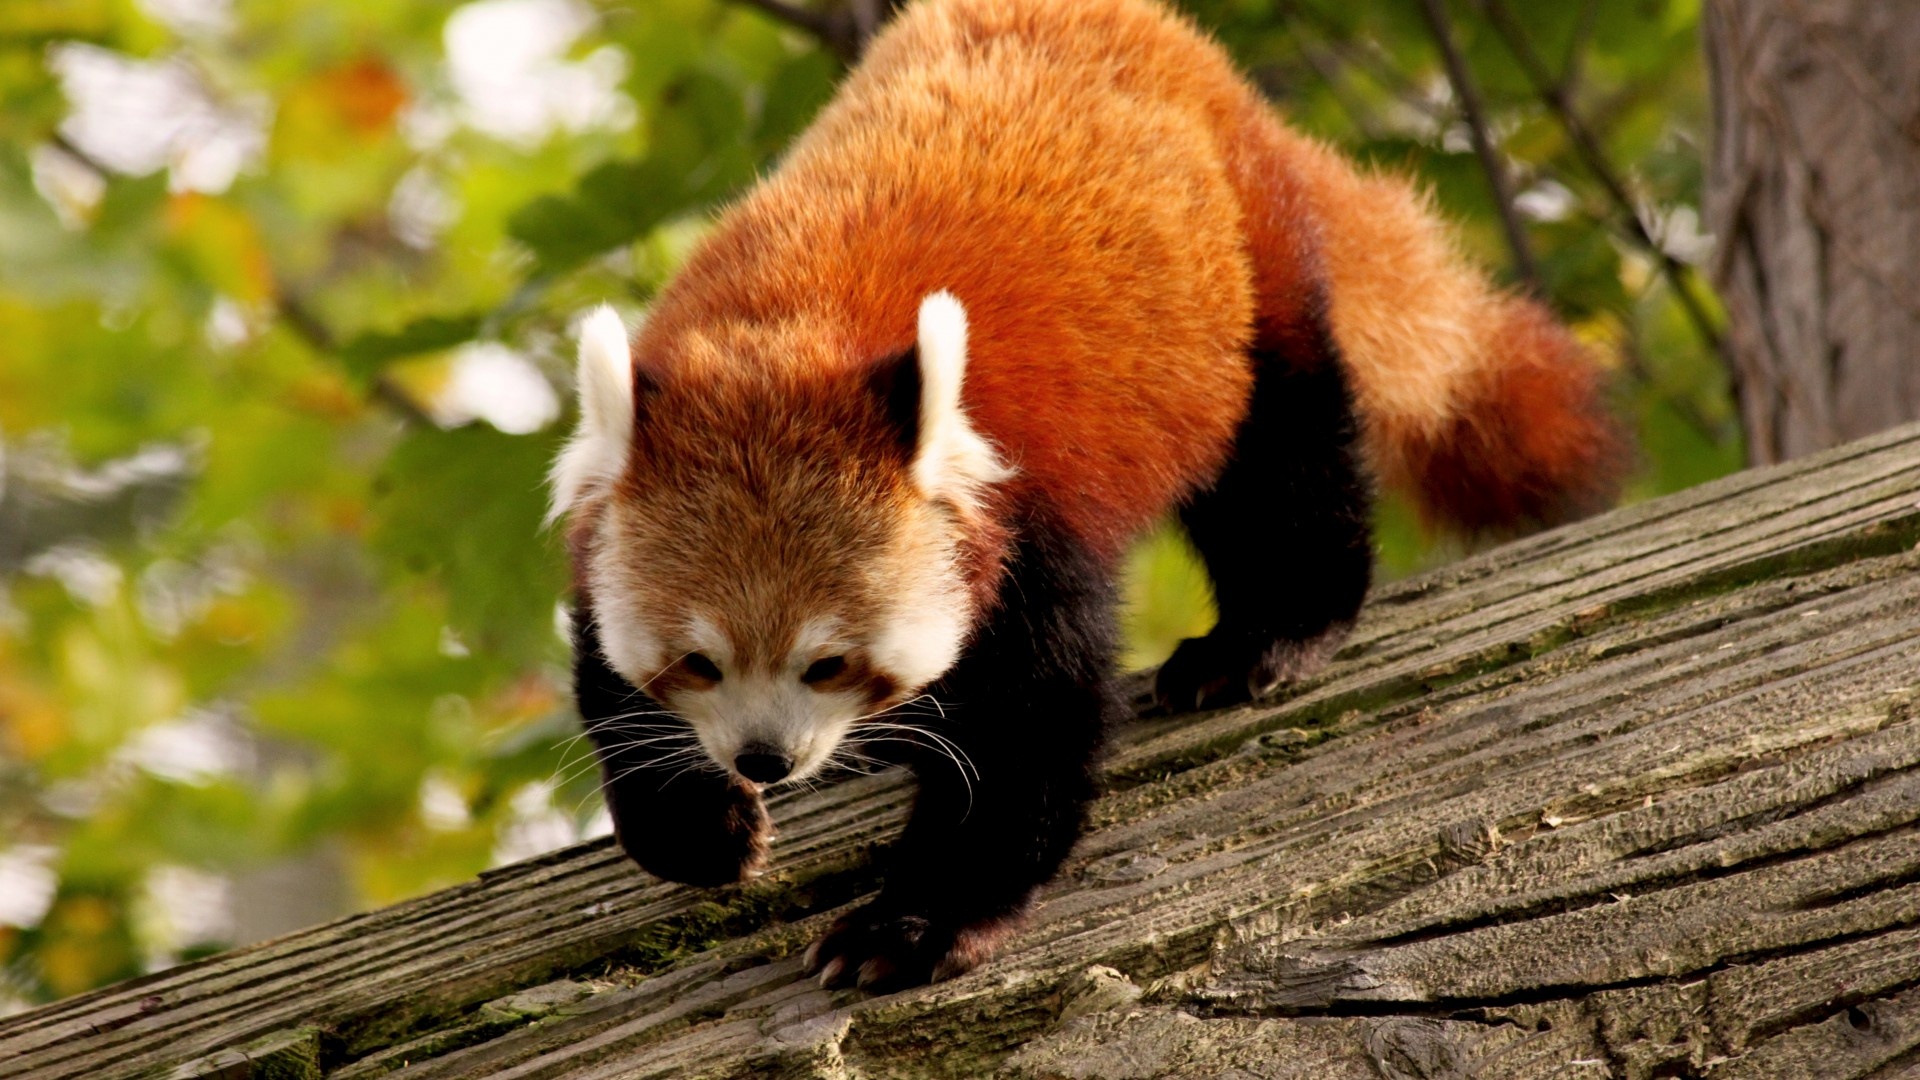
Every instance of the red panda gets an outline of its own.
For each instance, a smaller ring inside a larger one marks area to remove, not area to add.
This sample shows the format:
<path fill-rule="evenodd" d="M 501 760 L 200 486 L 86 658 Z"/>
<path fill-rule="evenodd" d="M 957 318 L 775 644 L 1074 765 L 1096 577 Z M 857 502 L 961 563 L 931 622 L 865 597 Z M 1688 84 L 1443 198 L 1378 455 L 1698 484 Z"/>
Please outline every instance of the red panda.
<path fill-rule="evenodd" d="M 669 879 L 711 886 L 748 878 L 763 864 L 771 834 L 761 789 L 851 762 L 904 759 L 918 774 L 920 795 L 876 899 L 838 921 L 808 955 L 823 983 L 887 989 L 956 975 L 987 957 L 1063 860 L 1081 828 L 1105 731 L 1123 709 L 1115 690 L 1114 572 L 1128 541 L 1171 511 L 1184 523 L 1216 586 L 1219 625 L 1182 645 L 1156 677 L 1161 700 L 1180 710 L 1246 701 L 1323 663 L 1353 620 L 1370 583 L 1370 480 L 1411 490 L 1435 519 L 1477 529 L 1567 517 L 1608 499 L 1619 441 L 1603 407 L 1603 372 L 1539 305 L 1495 289 L 1462 259 L 1425 199 L 1401 179 L 1363 174 L 1326 147 L 1287 129 L 1208 38 L 1153 0 L 920 0 L 900 13 L 776 171 L 722 213 L 632 339 L 610 310 L 587 321 L 580 346 L 580 426 L 552 474 L 575 571 L 576 696 L 601 760 L 618 841 L 643 868 Z"/>

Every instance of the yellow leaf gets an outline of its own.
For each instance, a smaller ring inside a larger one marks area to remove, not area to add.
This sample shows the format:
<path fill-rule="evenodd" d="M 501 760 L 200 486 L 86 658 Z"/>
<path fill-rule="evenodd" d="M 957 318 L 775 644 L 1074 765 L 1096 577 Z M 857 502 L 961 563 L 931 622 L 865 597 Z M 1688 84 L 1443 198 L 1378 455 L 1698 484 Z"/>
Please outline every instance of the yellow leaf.
<path fill-rule="evenodd" d="M 67 730 L 57 700 L 40 688 L 29 682 L 24 672 L 9 670 L 0 664 L 0 733 L 4 733 L 7 753 L 26 761 L 37 761 L 57 750 L 67 739 Z"/>
<path fill-rule="evenodd" d="M 291 382 L 287 393 L 293 408 L 337 422 L 347 422 L 359 419 L 366 412 L 364 399 L 356 392 L 343 374 L 336 369 L 322 369 L 305 372 Z"/>
<path fill-rule="evenodd" d="M 216 290 L 247 306 L 263 304 L 275 294 L 274 280 L 258 226 L 247 213 L 225 200 L 187 191 L 170 198 L 165 215 L 166 232 L 173 249 L 192 266 L 195 272 Z"/>
<path fill-rule="evenodd" d="M 282 96 L 276 128 L 276 143 L 281 154 L 312 159 L 338 158 L 361 152 L 366 145 L 388 136 L 410 95 L 399 75 L 379 57 L 364 57 L 350 63 L 315 73 L 292 87 Z"/>

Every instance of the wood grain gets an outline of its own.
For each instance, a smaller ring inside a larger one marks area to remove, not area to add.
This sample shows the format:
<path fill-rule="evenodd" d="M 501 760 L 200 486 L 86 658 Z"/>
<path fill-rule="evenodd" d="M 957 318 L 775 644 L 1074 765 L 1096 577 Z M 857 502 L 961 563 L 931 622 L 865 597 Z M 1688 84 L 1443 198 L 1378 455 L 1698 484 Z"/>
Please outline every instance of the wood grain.
<path fill-rule="evenodd" d="M 798 952 L 831 914 L 873 888 L 875 851 L 899 825 L 908 789 L 895 777 L 862 777 L 780 802 L 774 870 L 748 887 L 702 892 L 652 883 L 604 841 L 499 870 L 463 886 L 0 1020 L 0 1077 L 815 1077 L 1896 1077 L 1920 1068 L 1920 426 L 1497 548 L 1427 577 L 1382 587 L 1330 670 L 1271 703 L 1195 717 L 1141 719 L 1120 738 L 1090 833 L 1007 954 L 961 980 L 885 998 L 824 991 L 799 978 Z"/>

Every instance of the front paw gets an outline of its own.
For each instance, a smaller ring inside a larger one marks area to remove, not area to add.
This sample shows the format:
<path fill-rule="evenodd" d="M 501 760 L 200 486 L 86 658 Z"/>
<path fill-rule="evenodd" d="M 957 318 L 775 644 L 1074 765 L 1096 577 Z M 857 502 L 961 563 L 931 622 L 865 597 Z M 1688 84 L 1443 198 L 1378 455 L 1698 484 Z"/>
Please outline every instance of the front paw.
<path fill-rule="evenodd" d="M 1218 708 L 1249 702 L 1319 669 L 1334 654 L 1350 628 L 1342 622 L 1307 640 L 1276 638 L 1270 633 L 1217 627 L 1204 637 L 1184 639 L 1156 675 L 1155 695 L 1161 705 L 1172 712 Z"/>
<path fill-rule="evenodd" d="M 997 951 L 1001 943 L 1023 923 L 1023 916 L 1016 914 L 963 923 L 923 913 L 905 912 L 877 901 L 840 918 L 806 953 L 807 974 L 818 976 L 823 987 L 852 985 L 879 994 L 951 978 L 974 968 Z"/>
<path fill-rule="evenodd" d="M 629 792 L 616 785 L 608 790 L 608 805 L 618 842 L 631 858 L 650 873 L 665 880 L 706 887 L 740 883 L 756 875 L 765 864 L 774 832 L 758 792 L 742 781 L 701 778 L 696 784 L 684 776 L 661 792 Z"/>

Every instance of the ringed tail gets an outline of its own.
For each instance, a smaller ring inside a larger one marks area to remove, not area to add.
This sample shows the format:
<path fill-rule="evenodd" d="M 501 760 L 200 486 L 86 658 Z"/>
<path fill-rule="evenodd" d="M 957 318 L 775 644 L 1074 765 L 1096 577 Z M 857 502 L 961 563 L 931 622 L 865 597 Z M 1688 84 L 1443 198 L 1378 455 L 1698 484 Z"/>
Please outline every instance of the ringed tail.
<path fill-rule="evenodd" d="M 1298 150 L 1289 157 L 1318 213 L 1321 249 L 1330 287 L 1330 323 L 1351 381 L 1370 459 L 1382 483 L 1415 497 L 1427 521 L 1475 533 L 1560 523 L 1597 511 L 1613 502 L 1623 471 L 1628 443 L 1606 404 L 1609 373 L 1541 303 L 1499 289 L 1465 259 L 1427 198 L 1406 179 L 1360 172 L 1313 140 L 1287 131 Z"/>

